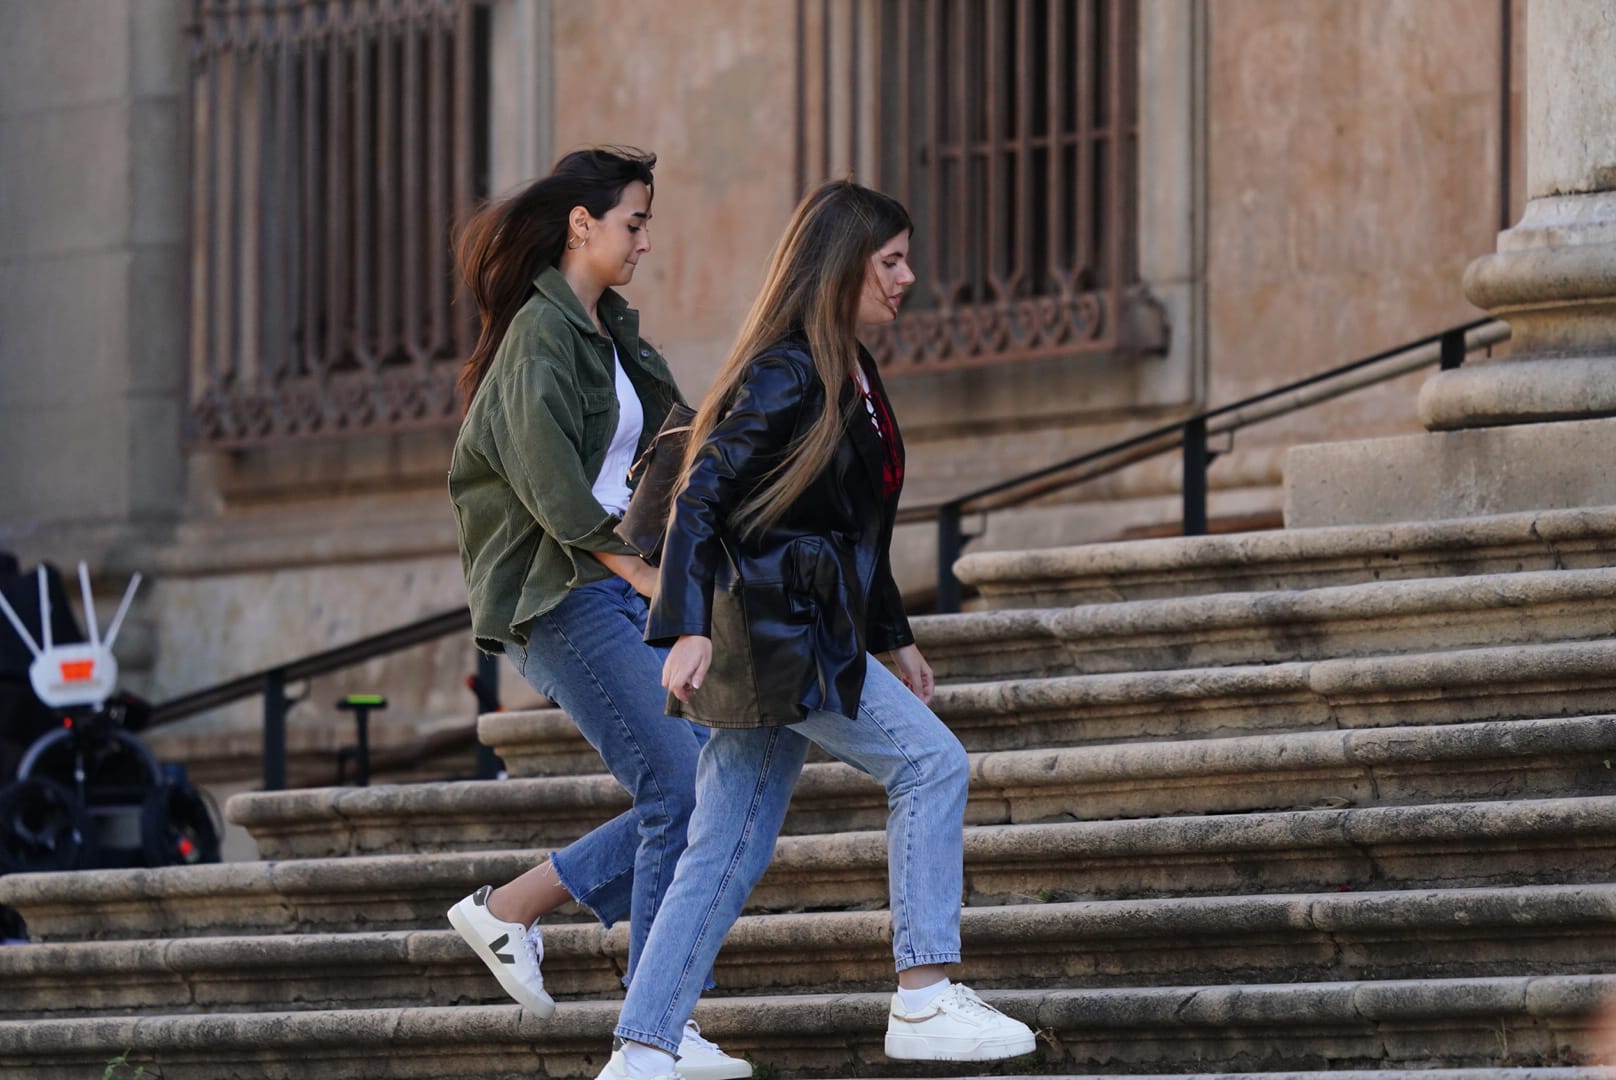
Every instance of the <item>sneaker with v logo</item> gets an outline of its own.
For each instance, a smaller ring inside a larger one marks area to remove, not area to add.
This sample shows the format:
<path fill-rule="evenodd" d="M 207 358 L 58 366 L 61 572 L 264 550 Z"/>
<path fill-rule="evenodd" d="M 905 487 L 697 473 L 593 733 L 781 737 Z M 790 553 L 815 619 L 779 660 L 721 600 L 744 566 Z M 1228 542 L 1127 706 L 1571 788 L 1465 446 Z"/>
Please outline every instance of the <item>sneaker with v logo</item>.
<path fill-rule="evenodd" d="M 493 887 L 485 885 L 453 906 L 447 913 L 449 922 L 489 969 L 506 993 L 520 1005 L 541 1019 L 551 1016 L 555 1009 L 555 1001 L 545 992 L 540 967 L 544 953 L 538 922 L 529 927 L 499 919 L 488 910 L 487 901 Z"/>

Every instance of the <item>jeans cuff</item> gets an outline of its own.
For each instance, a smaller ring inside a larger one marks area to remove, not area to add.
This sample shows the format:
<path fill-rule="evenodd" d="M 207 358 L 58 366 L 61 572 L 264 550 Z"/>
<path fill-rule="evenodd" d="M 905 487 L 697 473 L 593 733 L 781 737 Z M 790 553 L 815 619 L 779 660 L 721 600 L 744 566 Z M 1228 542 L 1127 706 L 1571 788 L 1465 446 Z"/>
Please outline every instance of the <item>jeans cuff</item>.
<path fill-rule="evenodd" d="M 620 1024 L 614 1031 L 614 1035 L 624 1040 L 631 1041 L 653 1046 L 677 1057 L 679 1046 L 679 1041 L 671 1041 L 660 1036 L 624 1026 Z"/>
<path fill-rule="evenodd" d="M 897 960 L 895 969 L 900 972 L 916 967 L 932 965 L 945 965 L 960 963 L 961 955 L 958 951 L 915 954 L 909 957 Z"/>
<path fill-rule="evenodd" d="M 606 928 L 610 928 L 616 920 L 613 916 L 603 911 L 593 903 L 587 895 L 582 895 L 568 880 L 569 875 L 560 857 L 561 852 L 551 852 L 549 859 L 557 880 L 574 901 L 586 909 Z"/>

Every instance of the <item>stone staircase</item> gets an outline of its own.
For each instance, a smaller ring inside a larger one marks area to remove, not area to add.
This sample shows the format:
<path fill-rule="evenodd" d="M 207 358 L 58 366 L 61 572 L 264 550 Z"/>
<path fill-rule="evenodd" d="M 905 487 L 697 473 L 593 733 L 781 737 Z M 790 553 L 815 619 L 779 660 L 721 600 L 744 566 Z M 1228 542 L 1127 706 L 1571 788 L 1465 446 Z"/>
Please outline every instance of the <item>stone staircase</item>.
<path fill-rule="evenodd" d="M 1037 1055 L 988 1069 L 987 1074 L 1301 1076 L 1536 1080 L 1594 1077 L 1616 984 L 1616 508 L 1360 529 L 1304 530 L 965 557 L 958 568 L 988 605 L 969 614 L 918 619 L 916 630 L 942 681 L 935 705 L 972 752 L 961 977 L 1042 1033 Z M 546 983 L 566 1004 L 542 1023 L 510 1004 L 442 919 L 445 907 L 478 883 L 504 880 L 627 804 L 565 717 L 551 710 L 484 717 L 479 730 L 514 772 L 511 780 L 238 795 L 227 812 L 257 838 L 263 862 L 0 878 L 0 900 L 22 911 L 36 944 L 0 949 L 0 1076 L 91 1078 L 126 1049 L 170 1080 L 197 1078 L 579 1077 L 600 1069 L 616 1013 L 627 928 L 557 920 L 546 928 Z M 698 1010 L 705 1033 L 784 1077 L 981 1074 L 972 1068 L 903 1068 L 880 1053 L 891 974 L 881 790 L 844 764 L 818 759 L 807 767 L 773 865 L 718 959 L 719 989 Z"/>

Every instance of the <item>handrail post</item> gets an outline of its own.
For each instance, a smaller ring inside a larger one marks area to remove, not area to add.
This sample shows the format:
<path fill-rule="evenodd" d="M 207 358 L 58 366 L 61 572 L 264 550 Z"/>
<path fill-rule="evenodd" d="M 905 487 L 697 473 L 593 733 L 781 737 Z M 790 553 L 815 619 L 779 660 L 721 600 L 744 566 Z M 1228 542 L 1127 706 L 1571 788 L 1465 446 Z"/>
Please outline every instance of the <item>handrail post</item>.
<path fill-rule="evenodd" d="M 274 791 L 285 789 L 286 781 L 286 720 L 288 708 L 285 673 L 283 669 L 275 669 L 266 673 L 263 686 L 264 704 L 263 745 L 263 790 Z"/>
<path fill-rule="evenodd" d="M 1466 354 L 1464 330 L 1451 329 L 1442 333 L 1440 340 L 1440 357 L 1439 366 L 1442 371 L 1454 370 L 1462 366 Z"/>
<path fill-rule="evenodd" d="M 1183 434 L 1182 522 L 1184 536 L 1205 535 L 1207 530 L 1207 469 L 1209 461 L 1207 453 L 1207 428 L 1205 417 L 1198 417 L 1184 423 Z"/>
<path fill-rule="evenodd" d="M 961 554 L 963 542 L 961 506 L 957 503 L 945 503 L 937 509 L 937 545 L 936 612 L 941 613 L 955 613 L 960 610 L 961 596 L 961 585 L 953 571 L 953 564 Z"/>
<path fill-rule="evenodd" d="M 477 701 L 478 716 L 501 710 L 499 691 L 499 665 L 497 656 L 482 652 L 479 648 L 476 655 L 476 671 L 473 688 Z M 493 748 L 478 738 L 476 753 L 476 774 L 479 779 L 492 779 L 497 776 L 501 763 Z"/>

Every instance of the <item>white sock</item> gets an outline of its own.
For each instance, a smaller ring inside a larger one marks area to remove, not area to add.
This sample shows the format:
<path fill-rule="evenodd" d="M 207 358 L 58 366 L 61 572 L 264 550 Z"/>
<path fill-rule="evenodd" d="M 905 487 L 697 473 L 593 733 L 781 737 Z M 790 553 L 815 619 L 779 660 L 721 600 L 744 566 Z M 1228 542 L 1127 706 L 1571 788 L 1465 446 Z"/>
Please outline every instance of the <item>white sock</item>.
<path fill-rule="evenodd" d="M 910 989 L 900 986 L 897 990 L 897 996 L 905 1012 L 912 1013 L 925 1009 L 951 985 L 950 980 L 945 976 L 937 982 L 924 987 Z"/>
<path fill-rule="evenodd" d="M 632 1078 L 647 1078 L 674 1073 L 675 1056 L 655 1047 L 630 1041 L 625 1041 L 622 1048 L 627 1075 Z"/>

